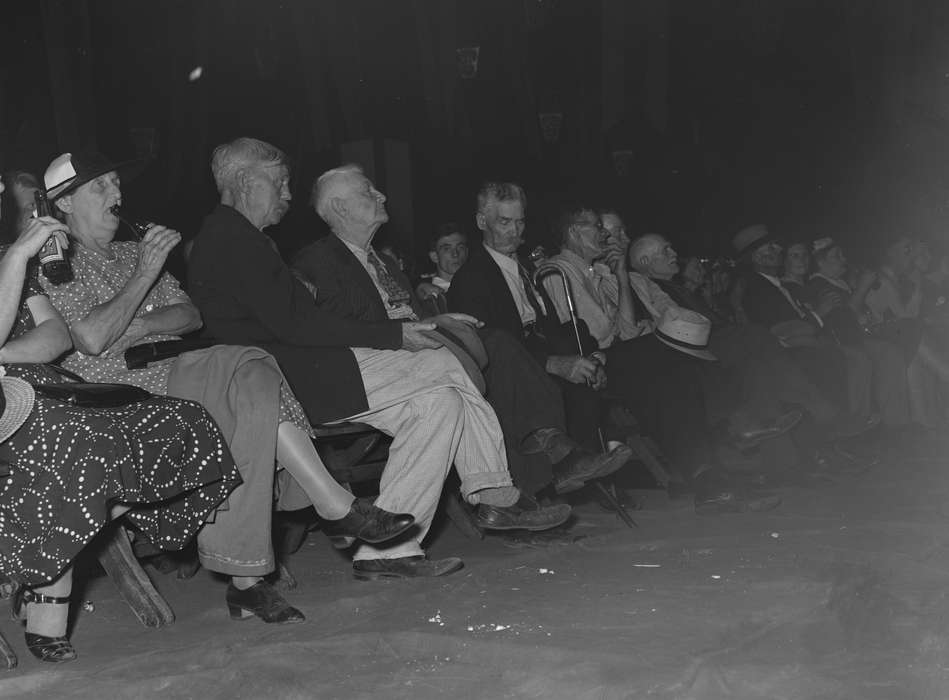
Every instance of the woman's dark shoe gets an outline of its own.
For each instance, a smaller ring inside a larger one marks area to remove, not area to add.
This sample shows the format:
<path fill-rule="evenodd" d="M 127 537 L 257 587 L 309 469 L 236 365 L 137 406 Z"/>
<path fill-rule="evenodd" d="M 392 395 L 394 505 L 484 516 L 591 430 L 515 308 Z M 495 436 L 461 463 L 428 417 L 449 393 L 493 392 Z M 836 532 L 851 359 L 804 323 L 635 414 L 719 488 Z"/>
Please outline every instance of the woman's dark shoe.
<path fill-rule="evenodd" d="M 34 656 L 44 662 L 61 663 L 71 661 L 77 658 L 77 652 L 65 636 L 51 637 L 26 632 L 25 636 L 26 646 Z"/>
<path fill-rule="evenodd" d="M 323 531 L 335 547 L 341 549 L 351 546 L 356 539 L 371 543 L 380 543 L 398 536 L 414 525 L 414 517 L 410 514 L 400 514 L 388 512 L 373 505 L 370 498 L 356 498 L 348 514 L 341 519 L 324 521 Z"/>
<path fill-rule="evenodd" d="M 273 586 L 262 580 L 249 588 L 242 590 L 236 588 L 233 583 L 229 584 L 226 595 L 226 599 L 231 618 L 237 620 L 244 620 L 254 616 L 258 617 L 267 623 L 288 624 L 303 622 L 306 618 L 300 611 L 288 604 Z"/>
<path fill-rule="evenodd" d="M 62 663 L 77 659 L 77 653 L 66 636 L 52 637 L 26 632 L 25 637 L 26 646 L 34 656 L 42 661 L 53 663 Z M 25 607 L 28 603 L 43 604 L 68 605 L 70 601 L 69 597 L 57 597 L 38 594 L 27 588 L 21 588 L 16 591 L 13 600 L 13 606 L 14 618 L 25 619 Z"/>

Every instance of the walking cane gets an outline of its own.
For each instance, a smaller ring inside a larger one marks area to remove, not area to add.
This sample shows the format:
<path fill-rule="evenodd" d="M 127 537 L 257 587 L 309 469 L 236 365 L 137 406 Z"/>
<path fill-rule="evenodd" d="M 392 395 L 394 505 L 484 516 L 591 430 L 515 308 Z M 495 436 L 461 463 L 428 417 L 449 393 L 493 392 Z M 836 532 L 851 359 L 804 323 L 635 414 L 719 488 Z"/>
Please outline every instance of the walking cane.
<path fill-rule="evenodd" d="M 540 289 L 540 281 L 544 278 L 551 275 L 557 275 L 561 281 L 567 305 L 578 352 L 581 357 L 585 355 L 578 322 L 578 318 L 573 300 L 571 284 L 564 270 L 553 264 L 541 264 L 535 272 L 533 278 L 534 286 Z M 608 488 L 599 480 L 595 480 L 595 485 L 627 526 L 631 528 L 639 527 L 619 501 L 615 493 Z M 606 442 L 602 427 L 597 425 L 597 433 L 601 448 L 604 454 L 608 451 Z"/>

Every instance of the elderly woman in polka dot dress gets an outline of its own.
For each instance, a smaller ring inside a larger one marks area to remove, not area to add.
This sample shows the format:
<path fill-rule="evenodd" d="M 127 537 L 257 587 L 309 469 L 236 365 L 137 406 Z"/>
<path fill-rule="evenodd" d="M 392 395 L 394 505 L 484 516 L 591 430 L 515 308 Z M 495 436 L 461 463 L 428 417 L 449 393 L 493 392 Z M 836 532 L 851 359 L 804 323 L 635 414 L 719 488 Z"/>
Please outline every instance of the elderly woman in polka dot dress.
<path fill-rule="evenodd" d="M 178 232 L 159 225 L 149 225 L 140 241 L 114 241 L 121 221 L 115 212 L 122 199 L 120 173 L 124 167 L 96 153 L 65 154 L 54 160 L 44 176 L 48 197 L 68 226 L 73 246 L 74 281 L 59 286 L 45 284 L 53 305 L 63 314 L 70 328 L 76 351 L 65 360 L 65 366 L 91 381 L 131 383 L 158 394 L 199 400 L 221 426 L 244 481 L 228 499 L 228 505 L 197 536 L 199 559 L 204 567 L 231 577 L 225 599 L 234 620 L 256 615 L 266 623 L 297 623 L 306 618 L 262 578 L 276 568 L 270 528 L 275 488 L 275 462 L 282 468 L 276 478 L 278 505 L 288 510 L 312 505 L 324 521 L 323 530 L 338 548 L 348 547 L 356 539 L 376 543 L 395 538 L 414 526 L 414 516 L 377 509 L 370 499 L 356 498 L 330 476 L 311 442 L 309 423 L 273 357 L 259 348 L 219 345 L 159 361 L 143 369 L 128 370 L 123 351 L 138 344 L 175 339 L 202 326 L 200 312 L 172 276 L 162 270 L 168 255 L 181 238 Z"/>
<path fill-rule="evenodd" d="M 14 612 L 26 618 L 26 645 L 33 654 L 44 661 L 64 662 L 77 656 L 66 636 L 72 560 L 108 521 L 122 513 L 159 548 L 171 550 L 183 548 L 240 479 L 223 437 L 211 417 L 196 403 L 157 396 L 119 408 L 83 408 L 37 395 L 27 421 L 0 445 L 0 572 L 18 585 Z M 50 217 L 30 220 L 14 243 L 0 250 L 0 366 L 6 374 L 35 383 L 63 381 L 55 372 L 37 362 L 51 362 L 72 346 L 63 318 L 54 310 L 38 282 L 34 256 L 51 235 L 66 243 L 66 227 Z"/>

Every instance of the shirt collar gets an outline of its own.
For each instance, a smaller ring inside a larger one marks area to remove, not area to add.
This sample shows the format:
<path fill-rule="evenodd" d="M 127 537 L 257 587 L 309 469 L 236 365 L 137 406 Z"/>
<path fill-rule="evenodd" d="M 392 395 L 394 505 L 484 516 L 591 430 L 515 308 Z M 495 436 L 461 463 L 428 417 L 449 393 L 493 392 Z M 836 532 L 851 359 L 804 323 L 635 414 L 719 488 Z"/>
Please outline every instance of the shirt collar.
<path fill-rule="evenodd" d="M 365 264 L 368 262 L 368 250 L 358 246 L 342 238 L 337 237 L 357 258 Z"/>
<path fill-rule="evenodd" d="M 566 248 L 563 248 L 558 255 L 558 257 L 580 270 L 591 276 L 596 271 L 596 266 L 588 262 L 573 251 Z"/>
<path fill-rule="evenodd" d="M 758 272 L 759 275 L 764 278 L 776 287 L 781 288 L 783 286 L 780 280 L 777 276 L 772 275 L 762 272 Z"/>
<path fill-rule="evenodd" d="M 489 254 L 501 268 L 502 270 L 515 275 L 520 275 L 520 266 L 517 260 L 501 253 L 493 249 L 486 244 L 483 243 L 485 249 Z"/>

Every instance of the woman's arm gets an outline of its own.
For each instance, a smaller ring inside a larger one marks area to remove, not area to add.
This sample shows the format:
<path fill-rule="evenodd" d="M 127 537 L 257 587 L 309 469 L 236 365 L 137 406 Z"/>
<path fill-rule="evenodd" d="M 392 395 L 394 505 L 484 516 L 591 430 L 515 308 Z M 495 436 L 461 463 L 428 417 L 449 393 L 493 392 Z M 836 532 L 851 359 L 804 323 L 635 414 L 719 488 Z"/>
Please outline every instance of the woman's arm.
<path fill-rule="evenodd" d="M 30 221 L 0 261 L 0 345 L 6 342 L 16 320 L 26 278 L 26 269 L 28 261 L 39 251 L 50 236 L 55 235 L 66 248 L 69 244 L 65 234 L 69 230 L 65 225 L 50 217 L 42 217 Z"/>
<path fill-rule="evenodd" d="M 123 353 L 129 348 L 150 335 L 181 335 L 200 328 L 202 324 L 200 313 L 197 308 L 189 301 L 182 301 L 152 311 L 132 319 L 125 332 L 107 350 L 107 355 L 115 355 Z"/>
<path fill-rule="evenodd" d="M 0 346 L 0 363 L 28 363 L 51 362 L 69 350 L 72 346 L 67 325 L 45 296 L 38 295 L 27 298 L 27 304 L 36 324 L 35 328 Z"/>
<path fill-rule="evenodd" d="M 77 350 L 90 355 L 98 355 L 108 349 L 126 333 L 138 309 L 158 277 L 170 251 L 180 240 L 180 233 L 160 226 L 153 226 L 145 235 L 139 245 L 139 261 L 130 279 L 115 297 L 95 307 L 83 318 L 71 324 L 71 332 Z"/>

